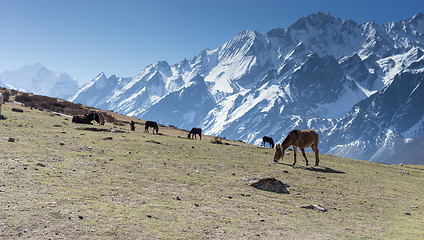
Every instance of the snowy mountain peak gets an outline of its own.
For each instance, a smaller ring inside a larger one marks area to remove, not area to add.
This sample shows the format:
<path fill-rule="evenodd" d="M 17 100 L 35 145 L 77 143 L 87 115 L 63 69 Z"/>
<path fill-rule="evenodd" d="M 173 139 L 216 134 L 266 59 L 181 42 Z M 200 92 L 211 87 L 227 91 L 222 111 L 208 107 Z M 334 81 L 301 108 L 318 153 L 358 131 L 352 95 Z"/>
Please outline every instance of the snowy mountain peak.
<path fill-rule="evenodd" d="M 165 61 L 160 61 L 148 66 L 138 75 L 129 79 L 102 76 L 78 93 L 74 101 L 137 117 L 187 129 L 196 126 L 203 127 L 205 134 L 225 136 L 230 139 L 239 139 L 249 143 L 259 144 L 263 135 L 272 136 L 276 142 L 281 141 L 289 130 L 296 128 L 315 128 L 320 134 L 322 153 L 333 153 L 352 158 L 383 161 L 387 154 L 414 138 L 424 134 L 424 111 L 411 111 L 424 101 L 422 97 L 424 67 L 424 33 L 423 14 L 419 13 L 409 20 L 384 24 L 370 22 L 362 24 L 334 17 L 329 13 L 317 13 L 300 19 L 287 29 L 279 28 L 270 31 L 264 35 L 259 32 L 244 30 L 215 50 L 204 49 L 198 56 L 170 65 Z"/>
<path fill-rule="evenodd" d="M 37 94 L 61 98 L 64 99 L 68 99 L 77 92 L 80 86 L 79 86 L 78 82 L 66 73 L 60 73 L 48 70 L 41 63 L 36 63 L 32 65 L 25 66 L 20 69 L 12 71 L 6 71 L 0 75 L 0 82 L 2 82 L 10 88 L 26 92 L 31 92 Z"/>

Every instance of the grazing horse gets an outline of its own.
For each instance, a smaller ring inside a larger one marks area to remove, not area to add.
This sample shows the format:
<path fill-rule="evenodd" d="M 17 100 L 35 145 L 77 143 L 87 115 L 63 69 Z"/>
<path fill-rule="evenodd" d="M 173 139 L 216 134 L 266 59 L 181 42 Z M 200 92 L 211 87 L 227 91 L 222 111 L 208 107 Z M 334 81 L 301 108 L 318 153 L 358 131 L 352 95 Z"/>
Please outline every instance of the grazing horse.
<path fill-rule="evenodd" d="M 1 108 L 4 101 L 4 97 L 2 93 L 0 93 L 0 117 L 1 115 Z"/>
<path fill-rule="evenodd" d="M 83 115 L 75 115 L 72 120 L 72 122 L 76 123 L 87 124 L 92 124 L 91 122 L 94 120 L 101 125 L 104 125 L 105 123 L 104 117 L 102 113 L 90 110 L 89 112 Z"/>
<path fill-rule="evenodd" d="M 263 140 L 261 144 L 261 146 L 264 146 L 265 148 L 265 143 L 269 143 L 271 148 L 274 148 L 274 142 L 272 138 L 267 136 L 265 136 L 262 138 Z"/>
<path fill-rule="evenodd" d="M 149 133 L 148 128 L 151 127 L 153 128 L 153 134 L 156 130 L 156 134 L 158 134 L 158 130 L 159 128 L 157 123 L 152 121 L 146 121 L 145 124 L 145 132 Z"/>
<path fill-rule="evenodd" d="M 193 138 L 194 135 L 195 140 L 196 138 L 197 140 L 196 135 L 199 135 L 201 141 L 201 137 L 202 129 L 200 128 L 192 128 L 190 132 L 188 134 L 188 139 Z"/>
<path fill-rule="evenodd" d="M 306 157 L 304 148 L 311 147 L 315 154 L 315 166 L 319 166 L 319 156 L 318 145 L 319 137 L 318 133 L 314 130 L 299 130 L 295 129 L 295 130 L 290 131 L 281 144 L 277 144 L 275 148 L 274 162 L 278 162 L 279 159 L 284 157 L 284 152 L 289 146 L 293 146 L 294 160 L 293 165 L 295 165 L 296 161 L 297 147 L 299 147 L 304 157 L 306 162 L 306 166 L 308 166 L 308 161 Z"/>

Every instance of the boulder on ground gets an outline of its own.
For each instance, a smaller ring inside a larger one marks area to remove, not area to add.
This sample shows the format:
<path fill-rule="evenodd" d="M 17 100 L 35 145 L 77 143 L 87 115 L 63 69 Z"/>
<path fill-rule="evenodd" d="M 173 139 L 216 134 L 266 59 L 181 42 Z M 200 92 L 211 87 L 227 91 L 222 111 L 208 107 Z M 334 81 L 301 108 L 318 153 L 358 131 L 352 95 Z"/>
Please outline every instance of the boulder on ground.
<path fill-rule="evenodd" d="M 249 185 L 251 186 L 261 190 L 274 192 L 279 193 L 283 193 L 287 194 L 289 193 L 287 189 L 287 184 L 284 183 L 274 178 L 266 178 L 254 182 Z"/>

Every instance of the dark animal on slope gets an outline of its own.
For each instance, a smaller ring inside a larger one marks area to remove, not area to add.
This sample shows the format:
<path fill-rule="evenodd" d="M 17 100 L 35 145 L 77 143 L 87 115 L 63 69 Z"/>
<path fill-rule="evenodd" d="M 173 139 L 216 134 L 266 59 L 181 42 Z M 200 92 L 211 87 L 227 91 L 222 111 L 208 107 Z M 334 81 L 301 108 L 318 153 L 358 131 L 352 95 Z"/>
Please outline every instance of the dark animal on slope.
<path fill-rule="evenodd" d="M 192 128 L 188 134 L 188 139 L 194 138 L 192 137 L 194 136 L 195 140 L 196 138 L 197 140 L 196 135 L 199 135 L 201 141 L 201 137 L 202 129 L 200 128 Z"/>
<path fill-rule="evenodd" d="M 131 131 L 135 131 L 135 122 L 132 120 L 130 123 Z"/>
<path fill-rule="evenodd" d="M 158 134 L 158 130 L 159 128 L 157 123 L 152 121 L 146 121 L 145 124 L 145 132 L 148 133 L 149 133 L 148 128 L 151 127 L 153 128 L 153 134 L 156 130 L 156 134 Z"/>
<path fill-rule="evenodd" d="M 295 165 L 296 161 L 297 147 L 299 147 L 304 157 L 306 162 L 306 166 L 308 166 L 308 161 L 306 157 L 304 148 L 311 147 L 315 154 L 315 166 L 319 166 L 319 156 L 318 145 L 319 137 L 318 133 L 314 130 L 310 129 L 311 130 L 299 130 L 295 129 L 295 130 L 290 131 L 281 144 L 276 144 L 275 149 L 274 162 L 278 162 L 279 159 L 284 157 L 284 152 L 289 146 L 293 146 L 294 160 L 293 165 Z"/>
<path fill-rule="evenodd" d="M 4 101 L 4 97 L 2 93 L 0 93 L 0 117 L 1 115 L 1 108 Z"/>
<path fill-rule="evenodd" d="M 91 123 L 93 120 L 95 121 L 101 125 L 104 125 L 105 123 L 104 117 L 102 113 L 95 111 L 90 110 L 89 112 L 83 115 L 75 115 L 72 120 L 72 122 L 76 123 L 85 124 L 93 124 Z"/>
<path fill-rule="evenodd" d="M 265 148 L 265 144 L 268 143 L 269 143 L 271 148 L 274 148 L 274 142 L 272 138 L 267 136 L 265 136 L 262 138 L 263 140 L 261 144 L 261 146 L 264 146 Z"/>

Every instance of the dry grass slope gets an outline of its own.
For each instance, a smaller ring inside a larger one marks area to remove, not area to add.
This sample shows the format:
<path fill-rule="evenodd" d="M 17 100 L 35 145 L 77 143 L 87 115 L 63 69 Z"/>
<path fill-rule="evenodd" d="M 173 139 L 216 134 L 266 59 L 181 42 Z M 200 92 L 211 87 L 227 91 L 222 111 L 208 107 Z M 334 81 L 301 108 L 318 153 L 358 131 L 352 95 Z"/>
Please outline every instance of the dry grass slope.
<path fill-rule="evenodd" d="M 305 167 L 301 157 L 297 167 L 291 166 L 293 156 L 285 156 L 283 163 L 271 164 L 274 150 L 225 140 L 225 144 L 211 144 L 212 137 L 205 136 L 202 141 L 186 139 L 187 132 L 174 128 L 160 127 L 160 135 L 146 134 L 142 126 L 136 125 L 136 132 L 131 132 L 128 125 L 119 126 L 108 123 L 104 126 L 94 125 L 90 127 L 108 129 L 115 128 L 119 132 L 80 130 L 74 127 L 86 127 L 72 123 L 70 118 L 6 102 L 2 111 L 7 119 L 0 121 L 0 239 L 28 238 L 33 239 L 245 239 L 424 239 L 424 198 L 422 188 L 424 184 L 424 171 L 421 167 L 392 166 L 325 155 L 321 155 L 321 167 Z M 244 179 L 261 178 L 273 177 L 290 185 L 288 194 L 281 194 L 259 190 L 250 186 Z M 318 204 L 326 208 L 328 212 L 302 208 L 300 205 Z M 24 109 L 23 113 L 11 112 L 12 106 Z M 117 119 L 127 122 L 132 118 L 116 115 Z M 8 142 L 10 137 L 16 138 L 14 142 Z M 308 158 L 313 159 L 313 155 L 308 153 Z"/>

